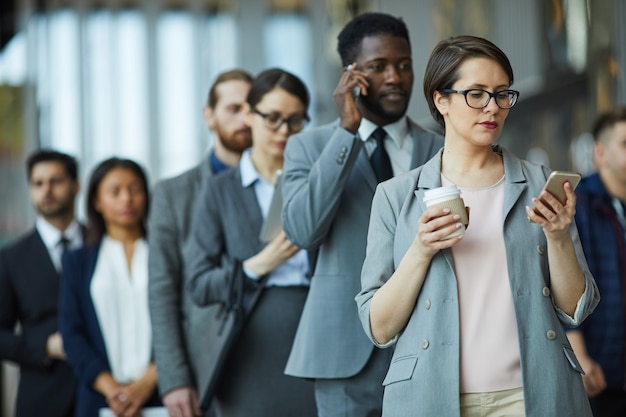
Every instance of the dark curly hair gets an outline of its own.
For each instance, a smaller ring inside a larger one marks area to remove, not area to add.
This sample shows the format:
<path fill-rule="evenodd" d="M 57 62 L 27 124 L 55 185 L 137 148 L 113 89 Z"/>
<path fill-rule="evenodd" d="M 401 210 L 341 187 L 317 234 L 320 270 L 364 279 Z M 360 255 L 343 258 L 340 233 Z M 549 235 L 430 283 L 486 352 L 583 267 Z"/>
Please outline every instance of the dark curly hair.
<path fill-rule="evenodd" d="M 382 35 L 387 35 L 405 39 L 410 47 L 409 33 L 405 23 L 401 18 L 397 18 L 388 14 L 376 12 L 368 12 L 357 16 L 347 23 L 338 36 L 338 42 L 337 49 L 344 67 L 354 62 L 359 54 L 361 49 L 362 40 L 366 37 Z"/>

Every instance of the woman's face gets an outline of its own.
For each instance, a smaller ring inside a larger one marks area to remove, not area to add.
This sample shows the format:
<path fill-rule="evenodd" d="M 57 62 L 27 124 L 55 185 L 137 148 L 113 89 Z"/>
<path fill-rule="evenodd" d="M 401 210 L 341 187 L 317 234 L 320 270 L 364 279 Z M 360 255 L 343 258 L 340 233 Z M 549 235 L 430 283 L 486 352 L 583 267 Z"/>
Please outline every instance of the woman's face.
<path fill-rule="evenodd" d="M 266 155 L 270 157 L 280 157 L 282 158 L 288 137 L 300 130 L 293 131 L 286 120 L 305 117 L 307 109 L 301 100 L 297 97 L 280 88 L 275 88 L 264 95 L 254 108 L 247 107 L 246 121 L 251 129 L 254 152 Z M 268 127 L 266 118 L 282 118 L 283 122 L 276 131 Z"/>
<path fill-rule="evenodd" d="M 107 229 L 114 227 L 126 229 L 130 229 L 141 226 L 146 212 L 146 197 L 142 180 L 130 169 L 117 167 L 111 170 L 105 175 L 99 184 L 95 198 L 94 205 L 95 209 L 102 215 Z"/>
<path fill-rule="evenodd" d="M 491 146 L 501 134 L 505 120 L 509 113 L 509 109 L 502 109 L 497 106 L 496 100 L 492 97 L 486 107 L 479 109 L 469 107 L 463 94 L 452 93 L 445 97 L 436 91 L 435 96 L 435 104 L 445 119 L 446 143 L 462 141 L 478 146 Z M 510 81 L 505 71 L 496 61 L 485 58 L 472 58 L 465 61 L 459 68 L 460 77 L 451 88 L 457 90 L 483 89 L 491 93 L 508 89 Z"/>

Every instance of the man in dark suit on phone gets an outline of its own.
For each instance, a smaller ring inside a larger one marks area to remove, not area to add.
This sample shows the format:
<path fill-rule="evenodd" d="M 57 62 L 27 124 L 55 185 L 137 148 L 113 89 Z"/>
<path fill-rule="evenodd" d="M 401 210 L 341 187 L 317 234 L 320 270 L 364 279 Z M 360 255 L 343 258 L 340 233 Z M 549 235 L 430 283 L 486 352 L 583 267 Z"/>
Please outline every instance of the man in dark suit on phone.
<path fill-rule="evenodd" d="M 80 187 L 77 178 L 77 162 L 73 157 L 56 151 L 39 150 L 29 156 L 27 164 L 30 197 L 38 215 L 34 228 L 14 243 L 0 252 L 0 359 L 14 362 L 20 366 L 20 377 L 15 408 L 15 417 L 73 417 L 76 380 L 70 367 L 66 362 L 62 339 L 58 330 L 57 313 L 62 257 L 66 250 L 82 245 L 84 231 L 74 217 L 74 202 Z"/>

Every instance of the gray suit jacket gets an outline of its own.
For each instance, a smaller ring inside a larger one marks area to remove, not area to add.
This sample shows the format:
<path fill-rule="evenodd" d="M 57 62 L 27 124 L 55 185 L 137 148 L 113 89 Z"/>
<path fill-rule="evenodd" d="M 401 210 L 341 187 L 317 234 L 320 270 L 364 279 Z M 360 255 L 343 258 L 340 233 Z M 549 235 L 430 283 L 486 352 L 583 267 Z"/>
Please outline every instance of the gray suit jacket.
<path fill-rule="evenodd" d="M 232 273 L 234 260 L 243 261 L 261 251 L 265 245 L 259 238 L 263 218 L 253 187 L 242 188 L 240 169 L 236 167 L 204 181 L 194 215 L 193 224 L 192 260 L 190 265 L 188 290 L 195 303 L 202 306 L 227 300 L 229 278 Z M 226 232 L 224 225 L 232 225 Z"/>
<path fill-rule="evenodd" d="M 153 333 L 155 359 L 159 374 L 159 391 L 163 394 L 180 387 L 189 386 L 198 388 L 201 394 L 209 375 L 202 371 L 202 359 L 206 357 L 205 348 L 207 341 L 203 330 L 209 316 L 209 308 L 198 308 L 190 299 L 186 289 L 185 276 L 190 260 L 191 220 L 202 180 L 212 175 L 208 157 L 201 164 L 177 177 L 162 181 L 156 185 L 153 193 L 149 224 L 148 240 L 150 249 L 149 262 L 149 302 Z"/>
<path fill-rule="evenodd" d="M 297 245 L 306 249 L 319 248 L 318 261 L 286 371 L 290 375 L 309 378 L 345 378 L 353 376 L 361 371 L 370 357 L 373 347 L 362 332 L 353 299 L 360 289 L 360 273 L 364 257 L 371 202 L 377 183 L 361 139 L 343 129 L 336 122 L 295 135 L 288 141 L 285 154 L 283 192 L 283 227 L 288 237 Z M 444 145 L 441 137 L 425 130 L 409 120 L 410 135 L 414 142 L 411 168 L 417 167 L 429 159 Z"/>
<path fill-rule="evenodd" d="M 585 275 L 586 287 L 574 320 L 555 307 L 550 296 L 550 272 L 548 266 L 546 238 L 540 226 L 528 222 L 525 207 L 542 189 L 550 170 L 521 160 L 505 150 L 500 149 L 503 155 L 505 172 L 504 221 L 503 230 L 507 256 L 507 263 L 519 337 L 526 416 L 532 417 L 592 416 L 582 383 L 580 367 L 563 329 L 563 325 L 577 326 L 595 307 L 599 300 L 599 293 L 584 258 L 575 223 L 569 228 L 580 265 Z M 459 372 L 459 313 L 457 288 L 451 249 L 441 251 L 433 258 L 413 312 L 406 327 L 398 336 L 393 357 L 384 384 L 383 416 L 414 417 L 439 415 L 452 417 L 460 415 L 459 396 L 460 377 Z M 426 208 L 422 200 L 425 190 L 440 186 L 440 153 L 422 167 L 380 185 L 374 198 L 362 279 L 362 292 L 356 297 L 361 321 L 366 334 L 374 342 L 370 329 L 369 315 L 371 298 L 393 273 L 417 233 L 417 220 Z"/>

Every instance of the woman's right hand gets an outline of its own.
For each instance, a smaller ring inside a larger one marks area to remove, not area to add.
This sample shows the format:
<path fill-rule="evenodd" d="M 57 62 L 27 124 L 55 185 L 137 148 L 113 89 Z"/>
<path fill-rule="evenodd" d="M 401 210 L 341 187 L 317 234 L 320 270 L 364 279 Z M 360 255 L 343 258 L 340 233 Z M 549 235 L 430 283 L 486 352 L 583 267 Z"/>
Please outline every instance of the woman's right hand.
<path fill-rule="evenodd" d="M 452 247 L 462 239 L 462 234 L 449 239 L 443 240 L 442 239 L 458 230 L 462 225 L 459 221 L 461 217 L 457 214 L 451 214 L 450 210 L 446 208 L 427 208 L 418 221 L 418 231 L 411 247 L 424 257 L 429 259 L 442 249 Z"/>
<path fill-rule="evenodd" d="M 298 252 L 300 248 L 293 244 L 287 237 L 283 230 L 281 229 L 280 233 L 271 241 L 258 253 L 245 261 L 244 262 L 244 267 L 248 270 L 260 276 L 263 276 L 277 268 Z"/>

